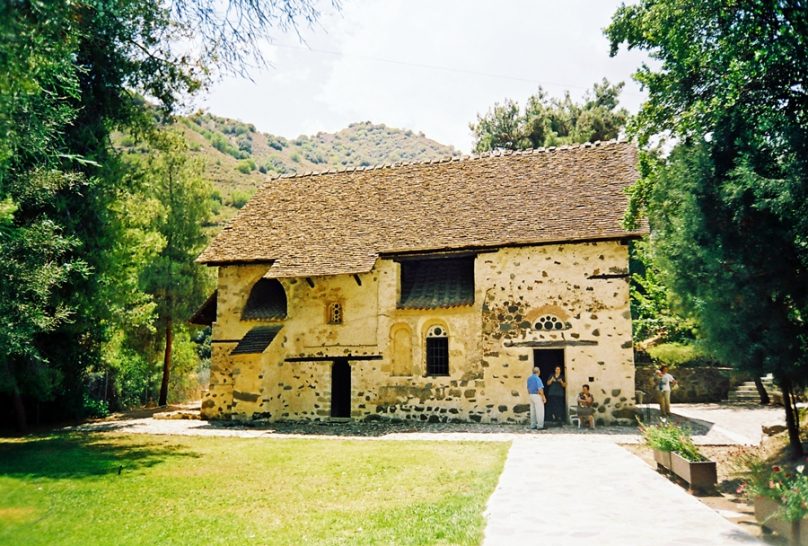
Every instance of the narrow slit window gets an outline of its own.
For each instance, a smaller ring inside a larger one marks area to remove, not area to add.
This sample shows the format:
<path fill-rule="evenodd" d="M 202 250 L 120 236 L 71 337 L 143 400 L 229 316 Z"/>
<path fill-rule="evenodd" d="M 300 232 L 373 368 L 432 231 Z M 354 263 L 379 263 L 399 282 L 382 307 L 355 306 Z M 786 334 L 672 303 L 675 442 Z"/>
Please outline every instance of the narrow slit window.
<path fill-rule="evenodd" d="M 328 320 L 329 324 L 343 324 L 343 307 L 341 303 L 337 302 L 332 302 L 328 304 Z"/>

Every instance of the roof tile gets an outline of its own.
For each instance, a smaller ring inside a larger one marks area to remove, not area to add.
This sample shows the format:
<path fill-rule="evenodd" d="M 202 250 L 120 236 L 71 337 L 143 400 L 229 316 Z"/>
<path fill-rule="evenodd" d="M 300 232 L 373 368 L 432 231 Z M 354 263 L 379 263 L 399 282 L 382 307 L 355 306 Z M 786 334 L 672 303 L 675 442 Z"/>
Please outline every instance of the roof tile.
<path fill-rule="evenodd" d="M 362 168 L 315 177 L 302 175 L 286 176 L 269 181 L 212 242 L 198 260 L 204 263 L 273 262 L 267 277 L 316 276 L 370 271 L 379 254 L 389 253 L 500 246 L 628 237 L 646 233 L 646 228 L 629 233 L 620 226 L 628 201 L 624 190 L 638 178 L 636 148 L 629 143 L 612 141 L 564 149 L 530 150 L 520 154 L 486 154 L 457 160 L 429 161 L 407 165 Z"/>

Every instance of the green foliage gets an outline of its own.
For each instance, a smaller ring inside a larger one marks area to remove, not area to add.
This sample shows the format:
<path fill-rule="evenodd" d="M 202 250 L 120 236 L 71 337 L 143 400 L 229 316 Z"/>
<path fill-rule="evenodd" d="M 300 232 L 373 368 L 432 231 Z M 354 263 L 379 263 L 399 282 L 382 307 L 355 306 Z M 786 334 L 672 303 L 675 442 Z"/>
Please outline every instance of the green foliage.
<path fill-rule="evenodd" d="M 666 365 L 671 368 L 686 366 L 695 366 L 712 362 L 709 356 L 698 344 L 692 343 L 687 344 L 683 343 L 672 342 L 658 344 L 648 348 L 648 353 L 655 362 L 660 365 Z"/>
<path fill-rule="evenodd" d="M 661 281 L 659 270 L 651 259 L 651 247 L 647 240 L 633 242 L 630 248 L 630 270 L 632 271 L 630 289 L 633 332 L 634 340 L 677 341 L 692 342 L 696 336 L 696 325 L 694 320 L 683 316 L 675 294 Z"/>
<path fill-rule="evenodd" d="M 234 191 L 229 195 L 228 204 L 238 209 L 242 209 L 251 198 L 253 194 L 248 192 Z"/>
<path fill-rule="evenodd" d="M 620 45 L 647 50 L 658 61 L 644 66 L 634 75 L 650 93 L 632 127 L 642 143 L 670 134 L 678 143 L 667 157 L 649 150 L 642 166 L 643 181 L 632 194 L 631 216 L 647 215 L 652 230 L 655 261 L 665 282 L 678 296 L 685 312 L 698 320 L 699 332 L 708 348 L 718 358 L 760 375 L 771 372 L 785 392 L 807 385 L 808 379 L 808 243 L 808 102 L 804 88 L 808 75 L 805 39 L 808 34 L 808 11 L 799 0 L 732 2 L 725 0 L 690 2 L 648 0 L 618 9 L 606 31 L 615 54 Z M 802 453 L 794 409 L 787 404 L 786 413 L 793 453 Z"/>
<path fill-rule="evenodd" d="M 618 98 L 624 83 L 613 84 L 604 79 L 601 83 L 596 83 L 580 104 L 574 102 L 568 91 L 562 99 L 549 99 L 545 91 L 540 87 L 536 94 L 529 97 L 523 109 L 516 101 L 507 99 L 501 104 L 497 103 L 484 115 L 477 115 L 477 122 L 469 124 L 475 138 L 474 151 L 481 152 L 502 149 L 516 150 L 615 139 L 627 123 L 628 111 L 618 107 Z"/>
<path fill-rule="evenodd" d="M 251 159 L 247 159 L 239 162 L 237 169 L 240 172 L 244 174 L 248 174 L 255 170 L 256 166 L 255 162 Z"/>
<path fill-rule="evenodd" d="M 83 399 L 83 409 L 84 416 L 94 418 L 101 418 L 106 417 L 110 414 L 108 401 L 91 398 L 86 392 Z"/>
<path fill-rule="evenodd" d="M 740 469 L 744 481 L 739 491 L 747 496 L 750 501 L 759 496 L 765 497 L 773 500 L 780 505 L 779 515 L 788 521 L 798 521 L 808 516 L 808 477 L 805 461 L 791 464 L 771 464 L 754 453 L 744 452 L 738 456 L 735 463 Z"/>
<path fill-rule="evenodd" d="M 650 447 L 657 450 L 677 453 L 686 459 L 692 462 L 705 461 L 705 457 L 699 453 L 698 449 L 693 442 L 691 437 L 688 432 L 681 427 L 671 422 L 654 425 L 640 425 L 641 433 L 644 440 Z"/>

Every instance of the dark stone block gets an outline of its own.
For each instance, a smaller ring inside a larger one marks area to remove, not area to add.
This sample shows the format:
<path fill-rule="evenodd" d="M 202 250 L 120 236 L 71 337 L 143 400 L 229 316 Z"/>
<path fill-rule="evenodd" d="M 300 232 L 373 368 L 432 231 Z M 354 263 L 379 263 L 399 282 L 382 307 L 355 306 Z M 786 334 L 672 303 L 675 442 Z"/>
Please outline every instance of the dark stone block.
<path fill-rule="evenodd" d="M 256 402 L 260 396 L 258 394 L 239 392 L 241 391 L 233 391 L 233 399 L 249 402 Z"/>
<path fill-rule="evenodd" d="M 479 415 L 470 415 L 469 418 L 471 421 L 479 423 L 480 421 L 481 423 L 482 417 Z"/>
<path fill-rule="evenodd" d="M 529 404 L 518 404 L 513 406 L 513 412 L 518 414 L 525 413 L 529 412 Z"/>
<path fill-rule="evenodd" d="M 497 409 L 501 412 L 506 412 L 508 408 L 507 407 L 506 405 L 499 405 Z"/>
<path fill-rule="evenodd" d="M 441 421 L 438 415 L 434 415 L 434 414 L 428 416 L 427 422 L 432 423 L 437 423 L 441 422 Z"/>

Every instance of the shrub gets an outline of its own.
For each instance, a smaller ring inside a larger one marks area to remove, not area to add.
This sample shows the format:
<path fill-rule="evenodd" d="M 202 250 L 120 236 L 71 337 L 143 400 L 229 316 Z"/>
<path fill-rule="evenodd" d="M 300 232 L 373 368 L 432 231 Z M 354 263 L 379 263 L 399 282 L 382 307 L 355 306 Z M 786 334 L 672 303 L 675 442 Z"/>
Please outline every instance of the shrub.
<path fill-rule="evenodd" d="M 86 392 L 83 399 L 83 412 L 86 417 L 107 417 L 109 414 L 109 405 L 107 401 L 103 400 L 98 400 L 90 397 Z"/>
<path fill-rule="evenodd" d="M 253 195 L 249 194 L 251 193 L 235 190 L 229 195 L 229 205 L 235 208 L 239 209 L 243 208 Z"/>
<path fill-rule="evenodd" d="M 689 365 L 699 365 L 711 362 L 709 355 L 704 352 L 698 345 L 678 343 L 663 343 L 648 348 L 648 355 L 659 365 L 663 364 L 672 368 Z"/>
<path fill-rule="evenodd" d="M 674 423 L 661 423 L 657 425 L 640 425 L 641 432 L 646 444 L 653 448 L 661 451 L 676 452 L 684 458 L 693 462 L 707 460 L 698 450 L 688 432 Z"/>
<path fill-rule="evenodd" d="M 758 496 L 770 498 L 780 505 L 779 515 L 788 521 L 797 521 L 808 516 L 808 476 L 805 463 L 785 465 L 772 465 L 763 460 L 756 454 L 747 452 L 743 454 L 736 460 L 736 464 L 741 468 L 745 479 L 737 492 L 745 495 L 751 500 Z"/>
<path fill-rule="evenodd" d="M 291 155 L 291 160 L 296 163 L 299 163 L 301 158 L 300 159 L 300 155 L 297 153 L 295 153 Z"/>
<path fill-rule="evenodd" d="M 244 174 L 249 174 L 256 169 L 256 164 L 254 160 L 250 159 L 241 160 L 237 166 L 238 171 Z"/>

